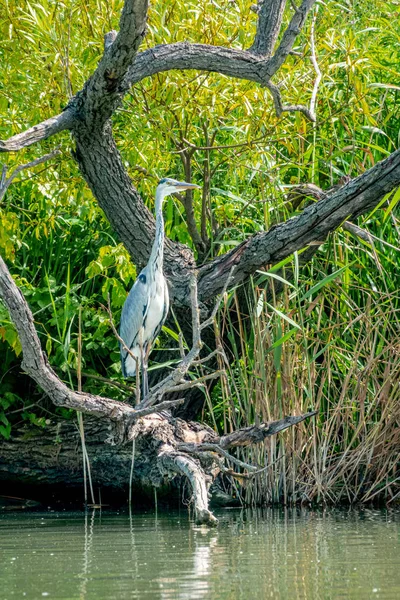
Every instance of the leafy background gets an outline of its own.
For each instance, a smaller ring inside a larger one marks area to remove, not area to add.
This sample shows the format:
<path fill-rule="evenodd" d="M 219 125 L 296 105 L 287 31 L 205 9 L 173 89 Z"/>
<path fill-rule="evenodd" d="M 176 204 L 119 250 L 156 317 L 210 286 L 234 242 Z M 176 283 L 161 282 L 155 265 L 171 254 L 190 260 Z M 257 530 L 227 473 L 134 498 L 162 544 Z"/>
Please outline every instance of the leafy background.
<path fill-rule="evenodd" d="M 225 335 L 231 340 L 229 367 L 211 395 L 205 390 L 207 402 L 203 417 L 220 430 L 317 407 L 321 418 L 244 457 L 263 462 L 267 453 L 274 467 L 240 492 L 248 501 L 289 499 L 348 499 L 395 498 L 398 492 L 399 347 L 399 191 L 394 192 L 371 214 L 360 219 L 357 224 L 375 236 L 367 242 L 340 230 L 331 236 L 308 267 L 299 267 L 299 255 L 285 261 L 283 274 L 289 281 L 282 296 L 268 303 L 264 289 L 271 276 L 257 274 L 245 292 L 253 309 L 251 323 L 230 318 L 239 301 L 235 292 L 228 295 L 220 311 L 217 335 Z M 289 218 L 302 209 L 287 198 L 292 185 L 311 182 L 326 190 L 346 176 L 355 177 L 395 150 L 399 144 L 400 42 L 398 1 L 320 1 L 314 11 L 317 59 L 323 76 L 317 98 L 317 125 L 307 122 L 302 114 L 286 114 L 277 120 L 268 91 L 253 83 L 189 71 L 160 74 L 133 87 L 114 119 L 115 137 L 131 177 L 151 209 L 156 182 L 162 175 L 184 177 L 184 160 L 189 160 L 194 182 L 204 185 L 203 197 L 194 197 L 196 222 L 200 225 L 204 203 L 203 233 L 210 239 L 203 261 L 225 251 L 248 236 Z M 61 144 L 61 156 L 40 168 L 22 173 L 0 204 L 0 250 L 31 306 L 41 340 L 57 373 L 72 386 L 77 387 L 78 334 L 82 335 L 84 373 L 104 379 L 84 377 L 84 390 L 120 398 L 122 381 L 118 348 L 102 305 L 110 297 L 115 323 L 136 273 L 133 264 L 84 183 L 71 156 L 71 138 L 67 133 L 5 158 L 9 170 Z M 104 32 L 117 28 L 122 1 L 81 0 L 36 2 L 5 0 L 0 7 L 0 140 L 61 111 L 96 66 L 101 55 Z M 251 46 L 256 20 L 249 1 L 175 1 L 153 2 L 144 46 L 186 40 L 244 48 Z M 0 303 L 0 435 L 9 438 L 13 428 L 29 421 L 34 427 L 45 427 L 46 420 L 69 413 L 53 406 L 20 370 L 20 342 L 4 308 Z M 294 47 L 302 56 L 290 56 L 278 75 L 285 102 L 309 103 L 315 75 L 310 60 L 310 19 Z M 181 203 L 170 197 L 165 206 L 166 232 L 173 239 L 192 245 Z M 159 343 L 167 348 L 175 341 L 180 325 L 165 330 Z"/>

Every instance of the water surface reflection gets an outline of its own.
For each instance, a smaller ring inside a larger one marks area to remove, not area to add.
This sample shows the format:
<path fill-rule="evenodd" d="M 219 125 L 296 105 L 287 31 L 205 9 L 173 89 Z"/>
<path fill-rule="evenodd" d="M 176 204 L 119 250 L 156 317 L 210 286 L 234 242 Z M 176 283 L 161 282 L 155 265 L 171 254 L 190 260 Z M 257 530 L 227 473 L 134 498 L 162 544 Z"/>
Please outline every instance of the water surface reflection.
<path fill-rule="evenodd" d="M 164 514 L 124 514 L 106 513 L 95 510 L 87 513 L 3 514 L 0 518 L 0 544 L 1 598 L 47 598 L 92 600 L 136 598 L 173 599 L 231 599 L 266 598 L 333 599 L 400 598 L 400 512 L 367 510 L 361 511 L 235 510 L 220 511 L 218 529 L 199 527 L 188 521 L 186 512 Z"/>

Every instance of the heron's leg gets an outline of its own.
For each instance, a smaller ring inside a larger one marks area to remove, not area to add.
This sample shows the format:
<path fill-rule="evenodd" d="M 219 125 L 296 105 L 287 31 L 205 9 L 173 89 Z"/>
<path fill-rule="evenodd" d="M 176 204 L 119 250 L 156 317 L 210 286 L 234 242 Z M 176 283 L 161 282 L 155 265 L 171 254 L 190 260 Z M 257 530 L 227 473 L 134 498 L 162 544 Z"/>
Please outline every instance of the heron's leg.
<path fill-rule="evenodd" d="M 148 359 L 150 352 L 150 345 L 147 345 L 147 346 L 144 353 L 142 365 L 142 390 L 143 400 L 147 396 L 149 391 L 148 382 Z"/>
<path fill-rule="evenodd" d="M 148 367 L 146 359 L 144 359 L 142 363 L 142 399 L 145 399 L 148 394 L 148 378 L 147 367 Z"/>
<path fill-rule="evenodd" d="M 142 372 L 142 396 L 144 400 L 148 394 L 148 381 L 147 368 L 147 364 L 143 363 Z"/>
<path fill-rule="evenodd" d="M 139 337 L 138 341 L 140 353 L 141 381 L 137 384 L 141 383 L 141 401 L 146 397 L 145 389 L 145 378 L 147 377 L 147 373 L 145 365 L 145 354 L 143 342 L 143 328 L 141 328 L 139 332 Z"/>

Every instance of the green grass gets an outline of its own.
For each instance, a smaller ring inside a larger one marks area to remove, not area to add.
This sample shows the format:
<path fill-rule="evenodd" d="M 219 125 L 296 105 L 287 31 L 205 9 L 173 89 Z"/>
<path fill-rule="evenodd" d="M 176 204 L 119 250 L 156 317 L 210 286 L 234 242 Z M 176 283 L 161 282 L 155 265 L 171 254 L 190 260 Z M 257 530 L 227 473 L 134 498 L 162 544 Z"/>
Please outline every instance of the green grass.
<path fill-rule="evenodd" d="M 278 272 L 256 275 L 249 286 L 228 296 L 220 312 L 216 334 L 224 344 L 228 359 L 217 366 L 227 372 L 213 391 L 206 390 L 206 418 L 221 432 L 261 420 L 318 409 L 318 418 L 301 425 L 243 456 L 262 465 L 268 458 L 269 468 L 240 489 L 245 502 L 348 501 L 391 500 L 398 494 L 399 348 L 399 247 L 399 190 L 393 191 L 374 212 L 359 219 L 357 224 L 373 236 L 368 242 L 343 231 L 332 234 L 308 266 L 301 266 L 301 255 L 288 259 Z M 152 210 L 156 180 L 162 175 L 182 177 L 189 162 L 194 182 L 206 184 L 204 196 L 195 195 L 194 208 L 198 228 L 206 238 L 207 250 L 201 262 L 226 251 L 249 236 L 299 213 L 287 195 L 295 184 L 312 183 L 326 190 L 346 176 L 356 177 L 399 146 L 400 40 L 391 0 L 320 3 L 316 23 L 316 53 L 322 76 L 317 98 L 317 124 L 308 123 L 302 114 L 287 114 L 276 120 L 268 89 L 212 74 L 173 72 L 158 75 L 134 87 L 113 119 L 115 137 L 131 177 Z M 64 134 L 6 158 L 10 168 L 43 154 L 61 142 L 62 156 L 41 170 L 24 172 L 9 190 L 0 207 L 0 250 L 32 308 L 41 340 L 58 375 L 76 388 L 78 361 L 91 378 L 83 377 L 84 390 L 117 398 L 123 397 L 120 369 L 118 346 L 101 305 L 110 295 L 115 323 L 136 270 L 89 192 L 71 158 L 70 138 Z M 1 15 L 0 140 L 61 111 L 71 91 L 78 91 L 99 60 L 104 32 L 117 27 L 121 2 L 28 3 L 10 0 Z M 179 1 L 172 6 L 158 2 L 150 11 L 147 45 L 184 40 L 247 47 L 254 33 L 255 16 L 242 0 L 224 12 L 218 4 Z M 0 435 L 7 437 L 24 422 L 41 428 L 49 416 L 67 413 L 53 406 L 20 370 L 20 344 L 6 311 L 0 306 Z M 304 56 L 290 56 L 279 74 L 283 98 L 288 103 L 309 103 L 315 75 L 310 62 L 310 23 L 297 40 L 296 50 Z M 172 197 L 165 206 L 166 232 L 172 238 L 192 246 L 182 205 Z M 176 347 L 179 328 L 174 322 L 158 343 Z M 266 286 L 280 277 L 287 281 L 282 294 L 267 292 Z M 244 297 L 251 312 L 240 307 Z M 82 342 L 82 356 L 78 351 L 78 337 Z"/>

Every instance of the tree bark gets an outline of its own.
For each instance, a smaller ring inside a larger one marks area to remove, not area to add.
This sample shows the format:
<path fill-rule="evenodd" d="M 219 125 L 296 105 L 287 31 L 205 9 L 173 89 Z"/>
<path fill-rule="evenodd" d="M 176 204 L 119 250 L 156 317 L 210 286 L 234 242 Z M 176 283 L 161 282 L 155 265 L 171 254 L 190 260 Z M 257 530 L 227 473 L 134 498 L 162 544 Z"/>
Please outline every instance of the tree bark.
<path fill-rule="evenodd" d="M 306 107 L 282 105 L 279 88 L 270 81 L 287 58 L 315 0 L 305 0 L 297 7 L 274 53 L 270 57 L 281 23 L 285 0 L 265 0 L 261 5 L 254 44 L 247 51 L 189 43 L 166 44 L 138 53 L 138 48 L 144 34 L 148 0 L 126 0 L 121 17 L 119 34 L 112 32 L 106 44 L 106 49 L 97 69 L 82 89 L 71 101 L 64 113 L 0 143 L 0 152 L 15 151 L 66 129 L 71 131 L 76 142 L 76 157 L 82 173 L 116 231 L 139 267 L 146 265 L 155 231 L 154 218 L 146 208 L 125 170 L 113 138 L 109 119 L 130 86 L 156 73 L 173 69 L 193 69 L 218 72 L 229 76 L 251 80 L 269 86 L 279 113 L 284 110 L 301 111 L 310 118 L 315 118 Z M 237 266 L 231 285 L 244 281 L 256 270 L 277 262 L 310 244 L 323 240 L 348 217 L 362 215 L 378 204 L 382 196 L 400 184 L 399 151 L 348 184 L 336 193 L 305 209 L 302 214 L 265 232 L 251 237 L 225 255 L 200 268 L 198 289 L 200 302 L 206 302 L 221 291 L 233 265 Z M 188 248 L 167 240 L 165 250 L 165 270 L 169 282 L 171 301 L 178 307 L 188 308 L 188 291 L 190 275 L 195 265 L 193 254 Z"/>
<path fill-rule="evenodd" d="M 125 0 L 118 33 L 112 31 L 106 38 L 105 51 L 96 70 L 83 87 L 70 102 L 63 113 L 5 141 L 0 141 L 0 152 L 16 151 L 66 129 L 71 131 L 76 142 L 76 157 L 82 173 L 116 231 L 139 267 L 143 266 L 147 261 L 155 230 L 154 219 L 133 186 L 125 170 L 113 139 L 109 119 L 121 102 L 124 95 L 132 85 L 156 73 L 173 69 L 194 69 L 218 72 L 229 76 L 256 81 L 263 85 L 267 83 L 287 58 L 315 0 L 304 0 L 295 12 L 274 55 L 269 57 L 252 50 L 244 51 L 236 49 L 184 43 L 163 45 L 138 53 L 138 47 L 144 35 L 147 12 L 147 0 Z M 171 300 L 178 305 L 188 308 L 188 291 L 190 275 L 194 267 L 193 253 L 187 248 L 167 240 L 165 252 L 165 269 L 170 284 Z M 262 9 L 256 35 L 258 48 L 263 36 L 267 36 L 269 46 L 279 33 L 284 2 L 273 0 L 268 19 Z M 307 107 L 295 107 L 306 115 L 310 116 Z M 206 294 L 199 300 L 204 301 L 211 297 Z"/>
<path fill-rule="evenodd" d="M 82 173 L 116 231 L 140 268 L 148 259 L 155 231 L 154 221 L 126 173 L 112 134 L 110 118 L 130 86 L 153 74 L 172 69 L 194 69 L 219 73 L 260 83 L 271 91 L 278 116 L 284 111 L 301 111 L 308 119 L 315 120 L 312 107 L 283 105 L 279 88 L 269 80 L 277 73 L 289 54 L 315 0 L 303 0 L 294 13 L 274 53 L 273 48 L 277 40 L 285 2 L 281 0 L 265 0 L 261 7 L 255 40 L 249 51 L 187 43 L 163 45 L 137 53 L 144 35 L 148 4 L 146 0 L 125 0 L 118 33 L 112 32 L 106 37 L 105 50 L 96 70 L 62 113 L 0 143 L 0 152 L 16 151 L 65 130 L 71 131 L 76 144 L 75 155 Z M 18 331 L 23 349 L 23 367 L 52 399 L 54 404 L 101 417 L 110 428 L 108 440 L 121 445 L 136 441 L 140 457 L 149 462 L 141 468 L 139 460 L 137 473 L 142 484 L 156 485 L 183 474 L 191 483 L 197 520 L 212 525 L 216 522 L 208 507 L 208 490 L 222 460 L 234 460 L 225 449 L 258 441 L 315 414 L 307 414 L 253 427 L 222 438 L 205 426 L 199 426 L 156 412 L 163 407 L 163 395 L 169 391 L 182 392 L 188 385 L 184 378 L 191 363 L 197 359 L 201 346 L 197 290 L 193 301 L 193 272 L 195 265 L 193 254 L 188 248 L 167 240 L 165 246 L 165 269 L 169 282 L 172 302 L 185 310 L 192 306 L 194 346 L 177 368 L 163 381 L 154 386 L 140 406 L 134 407 L 122 402 L 70 390 L 57 378 L 40 346 L 29 307 L 9 274 L 4 262 L 0 260 L 0 292 Z M 336 192 L 308 207 L 297 217 L 245 240 L 230 252 L 202 267 L 199 272 L 198 294 L 200 302 L 206 302 L 231 285 L 243 282 L 258 269 L 278 261 L 312 244 L 320 243 L 347 218 L 362 215 L 378 204 L 382 196 L 400 184 L 400 150 Z M 33 461 L 40 480 L 40 447 Z M 58 452 L 45 447 L 53 459 Z M 99 477 L 105 477 L 99 460 Z M 7 450 L 15 453 L 14 445 Z"/>

